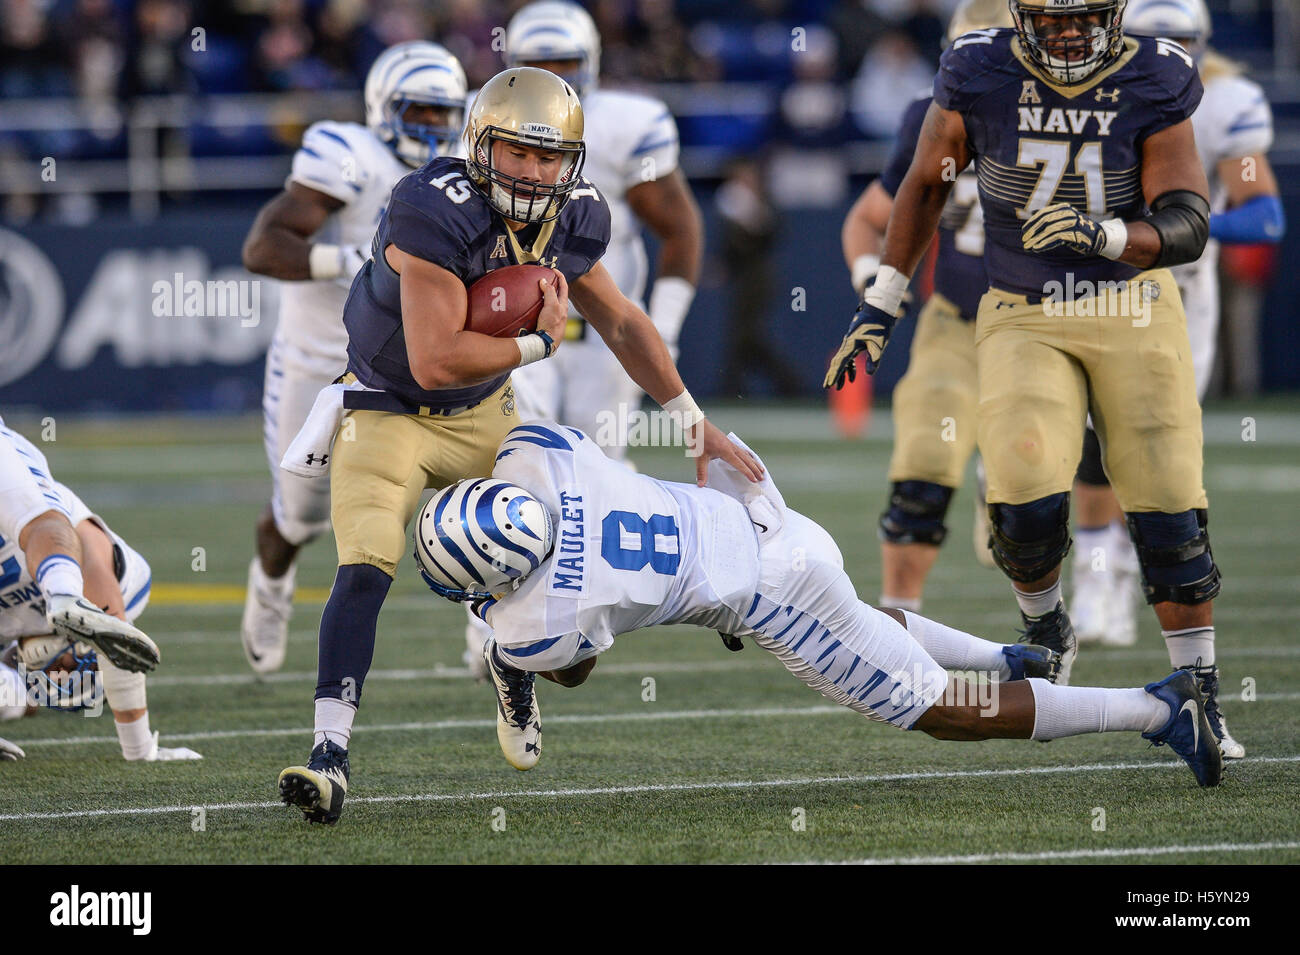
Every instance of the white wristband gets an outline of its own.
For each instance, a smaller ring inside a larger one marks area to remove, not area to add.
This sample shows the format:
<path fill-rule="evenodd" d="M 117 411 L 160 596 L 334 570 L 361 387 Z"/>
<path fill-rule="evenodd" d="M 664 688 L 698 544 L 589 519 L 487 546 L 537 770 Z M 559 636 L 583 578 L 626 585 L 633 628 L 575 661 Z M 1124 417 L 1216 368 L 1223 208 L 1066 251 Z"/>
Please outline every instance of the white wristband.
<path fill-rule="evenodd" d="M 705 415 L 692 398 L 688 390 L 684 390 L 681 394 L 662 405 L 664 411 L 675 417 L 679 417 L 682 429 L 687 431 L 704 419 Z"/>
<path fill-rule="evenodd" d="M 517 367 L 527 365 L 547 357 L 547 346 L 545 340 L 536 334 L 530 333 L 513 338 L 519 349 L 521 358 Z"/>
<path fill-rule="evenodd" d="M 863 294 L 868 282 L 876 275 L 880 267 L 880 257 L 876 254 L 865 253 L 854 259 L 851 268 L 851 282 L 859 297 Z"/>
<path fill-rule="evenodd" d="M 1100 226 L 1105 238 L 1099 254 L 1111 260 L 1118 260 L 1126 249 L 1128 238 L 1128 231 L 1125 222 L 1118 218 L 1101 221 Z"/>
<path fill-rule="evenodd" d="M 876 281 L 866 291 L 864 299 L 867 304 L 880 309 L 892 316 L 897 315 L 911 279 L 890 266 L 880 266 L 876 276 Z"/>
<path fill-rule="evenodd" d="M 343 259 L 339 245 L 321 243 L 312 245 L 309 252 L 309 272 L 312 280 L 327 280 L 336 278 L 343 274 Z"/>
<path fill-rule="evenodd" d="M 695 287 L 685 279 L 672 276 L 666 276 L 655 280 L 648 303 L 648 315 L 663 339 L 670 346 L 675 345 L 680 330 L 696 292 Z"/>

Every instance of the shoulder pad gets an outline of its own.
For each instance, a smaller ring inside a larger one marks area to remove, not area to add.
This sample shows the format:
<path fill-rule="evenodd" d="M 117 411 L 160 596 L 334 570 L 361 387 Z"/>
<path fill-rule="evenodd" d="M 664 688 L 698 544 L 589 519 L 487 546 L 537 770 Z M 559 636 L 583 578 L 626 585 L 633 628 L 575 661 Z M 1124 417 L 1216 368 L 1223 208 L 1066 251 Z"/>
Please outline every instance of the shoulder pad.
<path fill-rule="evenodd" d="M 390 230 L 387 238 L 404 251 L 450 269 L 451 264 L 463 259 L 472 242 L 492 227 L 492 215 L 487 201 L 468 180 L 463 160 L 447 157 L 439 157 L 400 180 L 394 188 L 389 201 L 388 215 Z"/>
<path fill-rule="evenodd" d="M 957 38 L 943 53 L 934 83 L 934 101 L 946 109 L 961 111 L 980 97 L 1008 80 L 1005 70 L 1015 60 L 1010 46 L 1016 34 L 1012 29 L 988 29 L 969 32 Z"/>
<path fill-rule="evenodd" d="M 1129 42 L 1137 42 L 1138 48 L 1132 59 L 1114 78 L 1126 88 L 1149 102 L 1165 126 L 1172 125 L 1192 115 L 1202 97 L 1203 89 L 1194 59 L 1176 42 L 1162 38 L 1132 37 Z"/>
<path fill-rule="evenodd" d="M 290 180 L 333 197 L 345 203 L 353 201 L 363 190 L 371 173 L 365 143 L 358 141 L 356 124 L 322 121 L 311 125 L 304 134 L 301 147 L 294 155 Z"/>
<path fill-rule="evenodd" d="M 589 259 L 588 270 L 604 255 L 612 234 L 610 207 L 604 197 L 591 181 L 583 177 L 561 213 L 558 226 L 566 235 L 565 246 L 573 253 Z"/>

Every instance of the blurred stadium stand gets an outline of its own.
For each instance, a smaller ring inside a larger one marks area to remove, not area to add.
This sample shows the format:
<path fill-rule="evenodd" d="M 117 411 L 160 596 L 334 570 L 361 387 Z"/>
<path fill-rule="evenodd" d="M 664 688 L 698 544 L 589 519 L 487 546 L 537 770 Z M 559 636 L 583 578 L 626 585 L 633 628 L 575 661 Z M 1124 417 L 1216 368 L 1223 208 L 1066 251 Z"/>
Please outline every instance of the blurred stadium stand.
<path fill-rule="evenodd" d="M 520 3 L 497 0 L 0 0 L 0 409 L 18 403 L 47 407 L 246 409 L 258 404 L 261 353 L 273 324 L 273 289 L 263 295 L 261 332 L 228 318 L 204 317 L 205 327 L 176 332 L 184 317 L 133 316 L 130 309 L 151 309 L 153 279 L 239 277 L 238 245 L 258 206 L 281 186 L 303 129 L 318 118 L 361 120 L 360 88 L 370 62 L 388 44 L 428 36 L 460 55 L 474 86 L 500 68 L 499 30 Z M 849 203 L 885 162 L 897 116 L 934 72 L 951 0 L 587 0 L 604 36 L 603 83 L 650 89 L 670 105 L 681 127 L 684 168 L 706 208 L 729 160 L 742 154 L 766 160 L 776 203 L 800 213 L 785 217 L 776 257 L 785 287 L 807 289 L 807 311 L 794 313 L 778 300 L 768 321 L 814 396 L 825 360 L 854 305 L 839 254 L 839 226 Z M 1246 63 L 1273 103 L 1278 132 L 1272 154 L 1292 229 L 1276 255 L 1241 270 L 1265 285 L 1258 376 L 1266 389 L 1300 389 L 1300 326 L 1290 315 L 1300 286 L 1300 11 L 1288 0 L 1212 0 L 1215 47 Z M 704 396 L 716 389 L 726 302 L 716 269 L 709 269 L 684 336 L 682 366 L 691 388 Z M 76 367 L 93 373 L 72 389 L 57 383 L 58 375 Z M 133 335 L 172 336 L 172 344 L 130 345 Z M 897 360 L 877 384 L 883 392 L 903 369 Z M 223 320 L 243 330 L 223 337 L 212 330 Z M 129 388 L 115 380 L 125 368 L 138 378 Z"/>

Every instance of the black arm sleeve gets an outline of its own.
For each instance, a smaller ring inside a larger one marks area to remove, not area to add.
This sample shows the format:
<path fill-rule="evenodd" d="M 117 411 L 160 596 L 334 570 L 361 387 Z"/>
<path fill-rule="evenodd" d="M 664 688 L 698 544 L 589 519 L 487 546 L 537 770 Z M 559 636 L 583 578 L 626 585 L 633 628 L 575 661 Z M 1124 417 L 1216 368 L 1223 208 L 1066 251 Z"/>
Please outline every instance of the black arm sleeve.
<path fill-rule="evenodd" d="M 1209 236 L 1209 204 L 1202 196 L 1187 190 L 1174 190 L 1157 197 L 1151 204 L 1151 215 L 1144 220 L 1155 229 L 1161 240 L 1161 251 L 1152 268 L 1168 267 L 1195 261 L 1201 256 Z"/>

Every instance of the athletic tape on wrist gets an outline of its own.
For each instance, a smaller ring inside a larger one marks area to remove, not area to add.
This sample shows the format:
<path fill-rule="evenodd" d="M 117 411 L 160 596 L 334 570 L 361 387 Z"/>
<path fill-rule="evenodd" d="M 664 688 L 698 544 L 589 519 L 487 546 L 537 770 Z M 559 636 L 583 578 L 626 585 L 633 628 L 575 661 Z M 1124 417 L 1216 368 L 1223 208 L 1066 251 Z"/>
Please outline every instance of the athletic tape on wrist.
<path fill-rule="evenodd" d="M 1101 222 L 1100 227 L 1105 238 L 1099 254 L 1111 260 L 1118 260 L 1127 246 L 1128 238 L 1128 232 L 1126 224 L 1120 219 L 1113 218 Z"/>
<path fill-rule="evenodd" d="M 548 356 L 548 348 L 547 343 L 539 334 L 533 333 L 517 336 L 514 340 L 520 352 L 520 360 L 517 367 L 521 367 L 543 359 Z"/>
<path fill-rule="evenodd" d="M 865 292 L 864 299 L 867 304 L 880 309 L 892 316 L 896 317 L 911 279 L 891 266 L 883 265 L 876 274 L 874 283 Z"/>
<path fill-rule="evenodd" d="M 696 291 L 693 285 L 683 278 L 668 276 L 655 280 L 648 305 L 648 315 L 660 334 L 669 345 L 673 344 L 694 298 Z"/>
<path fill-rule="evenodd" d="M 704 419 L 705 415 L 692 398 L 688 390 L 684 390 L 681 394 L 662 405 L 663 409 L 671 415 L 680 416 L 681 426 L 684 430 L 690 429 Z"/>
<path fill-rule="evenodd" d="M 338 245 L 321 243 L 312 245 L 309 251 L 309 272 L 312 280 L 326 280 L 335 278 L 341 275 L 343 266 L 341 250 Z"/>

